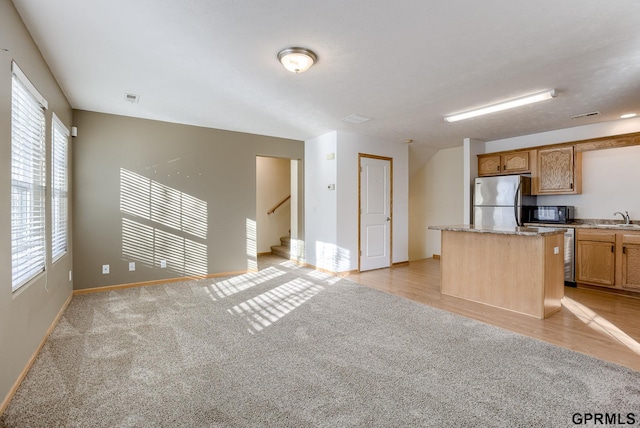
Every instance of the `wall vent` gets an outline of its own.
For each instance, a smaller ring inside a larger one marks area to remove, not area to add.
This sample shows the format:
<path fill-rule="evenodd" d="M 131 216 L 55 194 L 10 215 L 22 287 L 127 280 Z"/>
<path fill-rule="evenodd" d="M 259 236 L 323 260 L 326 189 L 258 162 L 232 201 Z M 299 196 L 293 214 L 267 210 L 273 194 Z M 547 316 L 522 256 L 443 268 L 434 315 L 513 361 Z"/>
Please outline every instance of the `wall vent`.
<path fill-rule="evenodd" d="M 136 94 L 133 94 L 125 93 L 124 100 L 131 103 L 137 103 L 139 102 L 139 98 L 140 96 Z"/>
<path fill-rule="evenodd" d="M 596 112 L 591 112 L 573 116 L 572 115 L 571 119 L 579 119 L 587 117 L 599 115 L 601 113 L 598 111 L 594 111 Z"/>

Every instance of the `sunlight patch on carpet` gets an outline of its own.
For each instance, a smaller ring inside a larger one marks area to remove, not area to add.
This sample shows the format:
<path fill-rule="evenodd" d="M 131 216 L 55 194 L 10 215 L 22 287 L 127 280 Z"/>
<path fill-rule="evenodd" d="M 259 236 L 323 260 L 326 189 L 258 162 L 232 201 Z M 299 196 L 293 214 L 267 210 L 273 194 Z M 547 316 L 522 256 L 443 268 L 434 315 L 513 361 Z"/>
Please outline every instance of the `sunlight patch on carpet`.
<path fill-rule="evenodd" d="M 270 290 L 231 308 L 229 312 L 233 314 L 243 316 L 250 325 L 250 333 L 259 332 L 273 324 L 303 304 L 310 299 L 324 290 L 326 288 L 301 278 L 297 278 L 278 287 Z"/>

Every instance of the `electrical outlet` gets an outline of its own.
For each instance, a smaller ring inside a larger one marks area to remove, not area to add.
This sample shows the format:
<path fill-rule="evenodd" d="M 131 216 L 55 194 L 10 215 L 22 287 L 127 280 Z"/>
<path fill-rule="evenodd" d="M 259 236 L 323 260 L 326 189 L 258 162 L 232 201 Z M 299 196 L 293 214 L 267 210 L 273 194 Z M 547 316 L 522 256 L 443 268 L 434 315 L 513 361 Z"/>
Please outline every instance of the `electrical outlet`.
<path fill-rule="evenodd" d="M 559 247 L 555 246 L 557 247 L 554 247 L 554 254 L 559 254 Z"/>
<path fill-rule="evenodd" d="M 108 264 L 104 265 L 102 265 L 102 274 L 109 274 L 110 272 L 110 268 Z"/>
<path fill-rule="evenodd" d="M 135 271 L 136 267 L 135 269 L 135 262 L 129 262 L 129 271 Z"/>
<path fill-rule="evenodd" d="M 167 263 L 166 260 L 162 259 L 164 260 L 160 260 L 160 266 L 161 268 L 165 268 L 167 267 Z"/>

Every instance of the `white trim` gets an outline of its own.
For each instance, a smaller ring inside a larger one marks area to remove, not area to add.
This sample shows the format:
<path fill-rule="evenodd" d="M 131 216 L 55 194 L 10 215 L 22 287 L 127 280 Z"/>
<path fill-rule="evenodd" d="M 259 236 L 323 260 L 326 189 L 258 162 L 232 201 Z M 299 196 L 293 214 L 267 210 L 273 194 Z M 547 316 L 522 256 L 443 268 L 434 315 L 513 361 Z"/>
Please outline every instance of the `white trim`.
<path fill-rule="evenodd" d="M 18 66 L 16 62 L 12 60 L 12 72 L 20 81 L 27 89 L 36 100 L 46 109 L 48 109 L 48 103 L 44 97 L 40 93 Z"/>
<path fill-rule="evenodd" d="M 54 112 L 52 115 L 51 136 L 51 152 L 50 175 L 51 182 L 50 199 L 51 233 L 51 250 L 52 264 L 68 253 L 69 229 L 69 200 L 68 196 L 69 178 L 69 131 Z"/>
<path fill-rule="evenodd" d="M 64 131 L 64 136 L 66 137 L 70 137 L 70 132 L 69 130 L 64 124 L 57 116 L 54 111 L 54 113 L 52 113 L 52 120 L 57 123 L 57 125 L 61 127 Z"/>

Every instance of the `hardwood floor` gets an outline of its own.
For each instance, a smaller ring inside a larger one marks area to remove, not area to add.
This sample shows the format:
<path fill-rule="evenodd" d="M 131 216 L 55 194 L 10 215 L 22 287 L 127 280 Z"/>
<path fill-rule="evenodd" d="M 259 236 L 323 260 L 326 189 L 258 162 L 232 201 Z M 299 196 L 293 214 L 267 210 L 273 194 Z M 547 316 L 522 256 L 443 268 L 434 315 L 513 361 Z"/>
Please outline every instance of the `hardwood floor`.
<path fill-rule="evenodd" d="M 565 287 L 565 297 L 562 302 L 562 310 L 543 321 L 532 317 L 440 294 L 440 260 L 425 259 L 384 269 L 350 274 L 348 278 L 363 285 L 398 295 L 422 303 L 560 346 L 640 371 L 640 299 L 596 290 Z"/>

